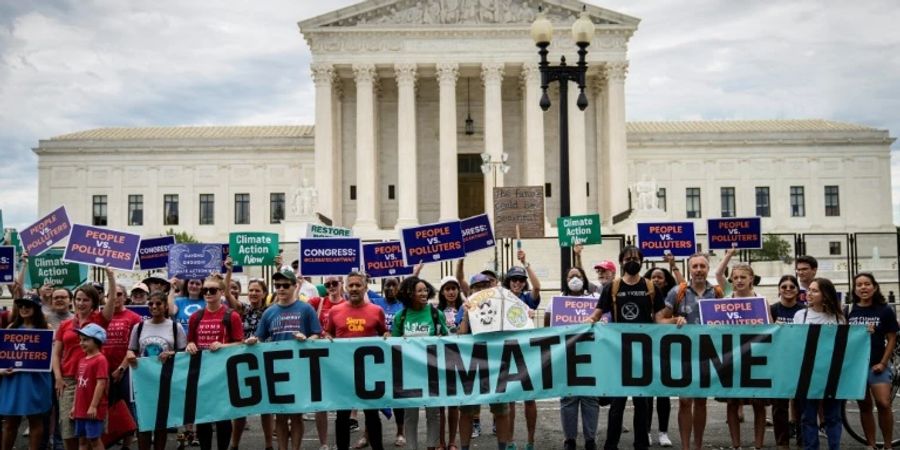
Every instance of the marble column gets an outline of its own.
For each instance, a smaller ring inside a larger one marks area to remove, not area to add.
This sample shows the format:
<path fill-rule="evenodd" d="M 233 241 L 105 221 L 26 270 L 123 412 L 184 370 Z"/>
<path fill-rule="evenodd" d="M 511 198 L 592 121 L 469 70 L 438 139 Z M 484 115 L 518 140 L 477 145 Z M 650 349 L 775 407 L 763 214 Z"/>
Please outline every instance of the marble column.
<path fill-rule="evenodd" d="M 398 135 L 397 139 L 398 187 L 398 216 L 396 228 L 401 228 L 418 224 L 417 166 L 415 87 L 416 79 L 416 63 L 399 63 L 394 66 L 395 75 L 398 88 Z"/>
<path fill-rule="evenodd" d="M 356 85 L 356 206 L 356 220 L 353 227 L 357 235 L 361 232 L 370 232 L 378 229 L 377 217 L 378 185 L 376 181 L 375 122 L 374 95 L 374 85 L 377 74 L 374 64 L 354 64 L 352 68 Z"/>
<path fill-rule="evenodd" d="M 628 68 L 628 62 L 615 62 L 605 64 L 606 85 L 605 108 L 606 118 L 604 130 L 605 140 L 608 144 L 609 167 L 606 188 L 610 193 L 609 201 L 610 213 L 614 216 L 628 210 L 628 182 L 627 145 L 625 112 L 624 83 Z"/>
<path fill-rule="evenodd" d="M 577 103 L 579 92 L 577 83 L 569 82 L 568 89 L 568 121 L 569 143 L 569 173 L 570 195 L 570 215 L 582 215 L 587 214 L 587 206 L 586 183 L 587 175 L 585 126 L 586 114 L 578 108 Z"/>
<path fill-rule="evenodd" d="M 315 177 L 315 188 L 318 196 L 316 211 L 340 224 L 342 181 L 341 171 L 337 170 L 337 164 L 340 158 L 340 149 L 334 145 L 333 86 L 335 75 L 333 65 L 315 63 L 310 66 L 316 91 L 315 104 L 315 116 L 316 130 L 314 140 L 314 159 L 317 169 Z"/>
<path fill-rule="evenodd" d="M 491 162 L 500 163 L 503 150 L 502 93 L 502 82 L 504 71 L 504 63 L 490 62 L 482 65 L 481 77 L 484 85 L 484 134 L 485 152 L 491 155 Z M 485 175 L 485 211 L 493 219 L 493 187 L 504 187 L 504 175 L 498 165 L 494 165 L 491 171 Z"/>
<path fill-rule="evenodd" d="M 439 85 L 439 161 L 440 221 L 458 219 L 458 185 L 457 140 L 457 113 L 456 86 L 458 78 L 458 63 L 437 63 L 436 74 Z"/>
<path fill-rule="evenodd" d="M 543 186 L 545 182 L 545 165 L 544 154 L 545 150 L 544 121 L 544 113 L 540 108 L 539 102 L 541 94 L 540 87 L 540 74 L 537 63 L 525 63 L 522 72 L 525 134 L 525 186 Z"/>
<path fill-rule="evenodd" d="M 602 223 L 607 225 L 611 224 L 611 211 L 609 207 L 610 192 L 607 186 L 607 182 L 609 175 L 608 143 L 606 139 L 607 135 L 604 131 L 605 117 L 605 92 L 604 88 L 606 80 L 602 73 L 590 82 L 592 98 L 589 107 L 593 107 L 595 112 L 596 145 L 597 177 L 597 185 L 595 189 L 595 200 Z"/>

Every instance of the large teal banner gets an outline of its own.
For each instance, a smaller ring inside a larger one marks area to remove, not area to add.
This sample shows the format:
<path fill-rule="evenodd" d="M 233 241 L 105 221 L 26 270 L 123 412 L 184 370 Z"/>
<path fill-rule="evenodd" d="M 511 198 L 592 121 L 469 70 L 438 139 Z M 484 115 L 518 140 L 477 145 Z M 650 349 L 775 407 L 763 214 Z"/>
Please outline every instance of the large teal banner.
<path fill-rule="evenodd" d="M 264 413 L 292 413 L 328 410 L 480 404 L 577 395 L 604 396 L 653 396 L 794 398 L 792 397 L 862 399 L 868 370 L 869 336 L 865 327 L 804 325 L 732 326 L 607 325 L 596 324 L 541 328 L 533 330 L 435 338 L 376 338 L 270 343 L 226 348 L 193 356 L 182 353 L 162 365 L 157 359 L 142 358 L 133 373 L 140 430 L 214 421 Z"/>

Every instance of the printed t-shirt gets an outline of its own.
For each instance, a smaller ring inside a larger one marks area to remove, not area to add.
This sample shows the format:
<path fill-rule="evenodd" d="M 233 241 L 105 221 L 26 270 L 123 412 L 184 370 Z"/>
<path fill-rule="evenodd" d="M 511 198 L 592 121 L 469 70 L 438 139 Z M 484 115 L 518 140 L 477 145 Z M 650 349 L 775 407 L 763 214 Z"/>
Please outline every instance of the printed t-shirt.
<path fill-rule="evenodd" d="M 886 337 L 888 333 L 896 333 L 900 327 L 897 322 L 895 313 L 892 307 L 887 305 L 876 305 L 862 306 L 855 304 L 850 307 L 847 316 L 848 323 L 852 325 L 874 325 L 874 332 L 870 333 L 870 366 L 880 363 L 884 355 L 886 346 Z"/>
<path fill-rule="evenodd" d="M 346 303 L 347 300 L 341 299 L 341 301 L 336 303 L 331 301 L 329 297 L 315 297 L 309 300 L 309 304 L 317 313 L 322 329 L 327 329 L 327 323 L 330 310 L 335 306 L 339 304 Z"/>
<path fill-rule="evenodd" d="M 129 342 L 129 349 L 141 357 L 155 357 L 165 351 L 174 351 L 186 348 L 186 336 L 181 326 L 177 326 L 173 327 L 173 320 L 167 318 L 158 324 L 149 319 L 144 321 L 139 337 L 137 325 L 132 330 Z M 173 337 L 173 328 L 174 328 L 177 335 Z"/>
<path fill-rule="evenodd" d="M 77 316 L 69 320 L 62 322 L 54 337 L 55 340 L 61 342 L 63 347 L 63 352 L 61 362 L 61 372 L 64 377 L 74 377 L 77 375 L 78 363 L 85 355 L 80 345 L 80 335 L 74 331 L 88 324 L 94 323 L 104 328 L 107 323 L 100 311 L 92 311 L 87 320 L 82 324 L 77 323 L 79 320 Z"/>
<path fill-rule="evenodd" d="M 400 313 L 404 308 L 403 304 L 398 300 L 391 302 L 382 297 L 380 298 L 373 298 L 372 303 L 382 308 L 385 314 L 385 320 L 387 329 L 393 331 L 393 322 L 396 315 Z"/>
<path fill-rule="evenodd" d="M 434 307 L 429 304 L 417 311 L 409 308 L 405 309 L 403 320 L 395 323 L 399 326 L 391 330 L 393 336 L 397 337 L 434 336 L 437 334 L 431 312 Z M 439 325 L 442 329 L 442 335 L 448 335 L 445 315 L 435 309 Z"/>
<path fill-rule="evenodd" d="M 675 306 L 676 298 L 681 285 L 674 286 L 668 293 L 665 299 L 665 306 L 671 309 L 675 317 L 683 316 L 688 324 L 700 324 L 699 304 L 698 299 L 712 299 L 716 298 L 714 286 L 707 282 L 703 292 L 698 294 L 689 283 L 686 287 L 684 297 L 680 302 L 677 308 Z"/>
<path fill-rule="evenodd" d="M 102 348 L 102 352 L 107 359 L 109 367 L 114 369 L 120 367 L 127 353 L 132 328 L 142 321 L 141 317 L 131 310 L 125 309 L 122 311 L 114 313 L 112 318 L 106 327 L 107 339 Z"/>
<path fill-rule="evenodd" d="M 789 324 L 794 323 L 794 318 L 799 310 L 800 311 L 806 309 L 805 307 L 798 302 L 792 307 L 786 307 L 781 302 L 770 305 L 770 313 L 774 322 L 774 323 L 785 324 Z"/>
<path fill-rule="evenodd" d="M 243 323 L 244 335 L 247 336 L 255 335 L 257 329 L 260 321 L 266 309 L 266 306 L 255 307 L 248 303 L 244 303 L 244 312 L 242 320 Z"/>
<path fill-rule="evenodd" d="M 517 296 L 517 297 L 525 303 L 530 309 L 535 310 L 539 305 L 540 301 L 533 298 L 532 292 L 523 292 Z"/>
<path fill-rule="evenodd" d="M 191 316 L 189 325 L 188 342 L 193 342 L 201 349 L 208 349 L 213 342 L 228 343 L 242 341 L 244 337 L 241 319 L 237 313 L 222 306 L 214 312 L 207 310 L 203 313 L 202 321 L 197 320 L 199 316 L 195 314 Z M 231 335 L 227 337 L 225 326 L 223 322 L 226 311 L 230 314 L 230 325 Z"/>
<path fill-rule="evenodd" d="M 295 301 L 291 304 L 286 306 L 276 303 L 266 309 L 255 332 L 255 336 L 261 341 L 278 341 L 294 339 L 295 333 L 300 332 L 307 336 L 321 333 L 320 324 L 316 317 L 314 309 L 307 303 L 300 301 Z"/>
<path fill-rule="evenodd" d="M 612 314 L 611 320 L 619 323 L 654 323 L 654 314 L 664 307 L 661 293 L 655 290 L 652 299 L 647 289 L 647 283 L 644 278 L 640 278 L 637 283 L 631 285 L 622 280 L 619 284 L 619 289 L 616 296 L 615 303 L 616 312 Z M 612 297 L 612 287 L 615 281 L 604 286 L 597 308 L 605 312 L 613 313 L 614 303 Z"/>
<path fill-rule="evenodd" d="M 102 353 L 97 353 L 96 355 L 82 358 L 78 365 L 77 372 L 77 379 L 74 404 L 74 419 L 88 419 L 87 413 L 94 395 L 98 380 L 103 379 L 108 379 L 109 367 L 106 359 Z M 105 419 L 107 412 L 107 402 L 108 390 L 102 396 L 100 401 L 97 406 L 96 420 L 101 420 Z"/>
<path fill-rule="evenodd" d="M 175 299 L 175 304 L 178 310 L 175 316 L 175 320 L 179 322 L 186 333 L 188 329 L 190 317 L 198 311 L 205 308 L 206 304 L 205 300 L 203 298 L 195 299 L 191 299 L 187 297 L 180 297 Z"/>
<path fill-rule="evenodd" d="M 794 318 L 794 324 L 809 324 L 832 325 L 837 325 L 838 323 L 835 316 L 824 312 L 818 312 L 810 308 L 806 308 L 797 312 Z"/>
<path fill-rule="evenodd" d="M 353 307 L 348 300 L 331 308 L 329 314 L 328 326 L 324 329 L 332 336 L 336 338 L 350 338 L 380 336 L 387 331 L 384 312 L 381 308 L 371 303 L 363 303 L 357 307 Z"/>
<path fill-rule="evenodd" d="M 458 327 L 457 314 L 459 312 L 455 307 L 448 305 L 443 311 L 445 318 L 445 322 L 448 328 L 449 332 L 455 334 Z"/>

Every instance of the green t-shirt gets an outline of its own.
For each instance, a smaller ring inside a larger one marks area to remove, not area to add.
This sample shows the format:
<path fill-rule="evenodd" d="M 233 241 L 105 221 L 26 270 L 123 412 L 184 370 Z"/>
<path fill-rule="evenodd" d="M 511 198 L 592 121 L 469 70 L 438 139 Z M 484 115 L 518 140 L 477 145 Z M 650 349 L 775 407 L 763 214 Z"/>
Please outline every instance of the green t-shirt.
<path fill-rule="evenodd" d="M 392 328 L 392 336 L 396 337 L 433 336 L 437 334 L 435 329 L 431 310 L 433 306 L 429 305 L 420 310 L 404 309 L 394 317 L 394 325 Z M 443 331 L 443 335 L 447 335 L 447 330 L 446 319 L 443 313 L 438 311 L 437 316 L 438 320 Z M 402 320 L 402 327 L 398 322 L 398 318 L 401 314 L 404 316 Z"/>

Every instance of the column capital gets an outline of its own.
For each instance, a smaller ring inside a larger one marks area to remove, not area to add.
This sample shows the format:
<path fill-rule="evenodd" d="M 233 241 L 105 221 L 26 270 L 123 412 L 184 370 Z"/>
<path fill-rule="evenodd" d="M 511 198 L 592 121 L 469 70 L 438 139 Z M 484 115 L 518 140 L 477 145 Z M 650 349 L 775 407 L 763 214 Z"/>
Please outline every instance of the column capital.
<path fill-rule="evenodd" d="M 335 73 L 333 65 L 321 63 L 315 63 L 310 65 L 311 74 L 315 85 L 317 86 L 326 86 L 332 84 L 335 78 Z"/>
<path fill-rule="evenodd" d="M 521 77 L 523 81 L 527 82 L 536 81 L 540 81 L 540 72 L 539 67 L 537 63 L 532 62 L 530 63 L 524 63 L 522 67 Z"/>
<path fill-rule="evenodd" d="M 459 73 L 459 66 L 457 63 L 441 62 L 436 65 L 437 78 L 440 84 L 450 83 L 451 84 L 455 84 L 458 79 Z"/>
<path fill-rule="evenodd" d="M 398 86 L 411 85 L 415 84 L 417 77 L 417 65 L 414 63 L 398 63 L 394 65 L 395 78 Z"/>
<path fill-rule="evenodd" d="M 374 83 L 377 77 L 376 69 L 374 64 L 369 63 L 367 64 L 353 64 L 352 69 L 354 74 L 354 78 L 357 83 Z"/>
<path fill-rule="evenodd" d="M 492 83 L 499 84 L 502 82 L 505 67 L 504 63 L 495 62 L 482 63 L 481 78 L 484 84 Z"/>
<path fill-rule="evenodd" d="M 610 81 L 618 81 L 620 82 L 625 80 L 628 71 L 629 63 L 627 62 L 611 62 L 605 64 L 604 69 L 604 73 L 606 78 Z"/>

